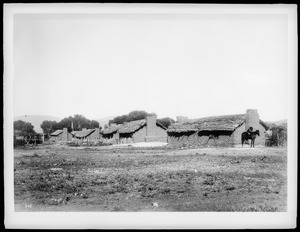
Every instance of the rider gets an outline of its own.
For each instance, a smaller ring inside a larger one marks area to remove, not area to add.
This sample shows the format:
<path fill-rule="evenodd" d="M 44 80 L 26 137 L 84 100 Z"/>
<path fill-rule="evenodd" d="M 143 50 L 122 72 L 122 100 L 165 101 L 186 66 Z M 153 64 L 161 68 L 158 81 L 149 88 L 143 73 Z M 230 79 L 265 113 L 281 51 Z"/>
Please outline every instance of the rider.
<path fill-rule="evenodd" d="M 248 135 L 252 135 L 251 134 L 253 131 L 253 127 L 249 127 L 247 131 Z"/>

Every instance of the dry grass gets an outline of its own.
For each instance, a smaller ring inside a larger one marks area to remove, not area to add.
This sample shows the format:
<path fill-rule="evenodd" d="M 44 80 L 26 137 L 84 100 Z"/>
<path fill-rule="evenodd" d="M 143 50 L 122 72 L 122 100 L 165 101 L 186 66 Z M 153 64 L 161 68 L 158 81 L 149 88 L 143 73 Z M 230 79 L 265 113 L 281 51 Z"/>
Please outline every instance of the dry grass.
<path fill-rule="evenodd" d="M 128 148 L 110 149 L 106 148 L 90 149 L 76 149 L 55 147 L 43 147 L 35 150 L 15 150 L 15 203 L 18 211 L 164 211 L 282 211 L 286 211 L 286 158 L 286 148 L 266 148 L 244 149 L 239 148 L 178 150 L 174 150 L 166 148 Z M 31 208 L 24 207 L 31 204 Z"/>

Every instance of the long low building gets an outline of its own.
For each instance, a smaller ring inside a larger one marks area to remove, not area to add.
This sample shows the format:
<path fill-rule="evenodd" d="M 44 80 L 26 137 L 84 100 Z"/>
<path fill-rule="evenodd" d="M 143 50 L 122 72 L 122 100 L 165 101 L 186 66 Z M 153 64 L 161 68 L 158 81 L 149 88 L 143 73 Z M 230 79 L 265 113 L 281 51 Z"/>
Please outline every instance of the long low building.
<path fill-rule="evenodd" d="M 76 131 L 68 132 L 67 128 L 63 128 L 63 130 L 57 130 L 51 134 L 50 141 L 55 142 L 65 142 L 69 141 L 86 142 L 84 141 L 92 142 L 99 141 L 101 137 L 100 129 L 98 128 L 92 129 L 88 129 L 82 128 L 84 129 L 80 131 Z"/>
<path fill-rule="evenodd" d="M 167 135 L 166 128 L 162 125 L 156 120 L 156 116 L 152 115 L 145 119 L 128 122 L 121 124 L 113 124 L 107 128 L 103 130 L 102 135 L 104 140 L 113 144 L 118 143 L 124 143 L 147 142 L 167 142 Z"/>
<path fill-rule="evenodd" d="M 63 130 L 57 130 L 51 134 L 50 141 L 53 142 L 72 141 L 73 136 L 72 134 L 68 132 L 67 128 L 63 128 Z"/>
<path fill-rule="evenodd" d="M 173 124 L 167 129 L 168 137 L 168 143 L 173 146 L 177 147 L 188 146 L 202 147 L 217 146 L 223 147 L 230 146 L 236 146 L 241 145 L 241 134 L 246 131 L 251 127 L 255 130 L 260 130 L 260 136 L 257 136 L 255 140 L 255 145 L 265 145 L 265 133 L 267 129 L 267 125 L 260 119 L 257 110 L 250 109 L 244 114 L 217 116 L 194 119 L 184 119 L 181 121 Z"/>
<path fill-rule="evenodd" d="M 72 141 L 89 142 L 94 142 L 99 141 L 101 137 L 100 130 L 99 128 L 92 129 L 88 129 L 84 128 L 80 131 L 73 131 L 70 133 L 74 136 L 73 137 Z"/>

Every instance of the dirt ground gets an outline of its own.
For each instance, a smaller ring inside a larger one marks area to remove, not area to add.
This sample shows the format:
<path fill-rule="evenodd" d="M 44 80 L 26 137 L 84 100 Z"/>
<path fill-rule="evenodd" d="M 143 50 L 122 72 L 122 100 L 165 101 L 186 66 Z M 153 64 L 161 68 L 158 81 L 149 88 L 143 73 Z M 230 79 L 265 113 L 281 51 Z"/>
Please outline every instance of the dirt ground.
<path fill-rule="evenodd" d="M 222 148 L 172 149 L 167 147 L 153 148 L 139 148 L 135 147 L 119 148 L 102 147 L 90 148 L 81 148 L 47 145 L 42 145 L 32 149 L 14 149 L 14 177 L 15 211 L 149 211 L 227 211 L 265 211 L 270 212 L 287 210 L 287 148 Z"/>

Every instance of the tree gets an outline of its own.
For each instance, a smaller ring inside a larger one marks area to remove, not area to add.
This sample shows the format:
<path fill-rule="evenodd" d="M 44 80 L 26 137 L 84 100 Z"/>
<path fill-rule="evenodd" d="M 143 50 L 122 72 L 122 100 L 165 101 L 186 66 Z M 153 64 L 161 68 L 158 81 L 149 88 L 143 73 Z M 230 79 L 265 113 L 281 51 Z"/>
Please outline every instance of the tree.
<path fill-rule="evenodd" d="M 84 117 L 83 115 L 75 114 L 73 117 L 71 116 L 64 118 L 59 122 L 58 123 L 53 121 L 43 121 L 42 125 L 41 126 L 44 132 L 48 134 L 49 135 L 56 130 L 60 129 L 61 131 L 63 128 L 67 128 L 69 132 L 74 131 L 82 130 L 84 128 L 88 129 L 101 128 L 96 120 L 90 120 Z"/>
<path fill-rule="evenodd" d="M 99 122 L 98 122 L 95 120 L 90 120 L 86 118 L 82 115 L 77 114 L 73 116 L 75 117 L 69 117 L 71 121 L 71 125 L 73 120 L 73 124 L 74 130 L 82 130 L 83 128 L 90 129 L 99 128 Z"/>
<path fill-rule="evenodd" d="M 98 128 L 100 128 L 101 131 L 102 128 L 99 123 L 99 122 L 95 120 L 91 120 L 91 129 Z"/>
<path fill-rule="evenodd" d="M 137 120 L 146 119 L 146 118 L 149 114 L 145 111 L 139 111 L 135 110 L 137 111 L 133 111 L 128 114 L 128 121 L 133 121 Z"/>
<path fill-rule="evenodd" d="M 142 111 L 136 110 L 135 111 L 131 111 L 130 113 L 126 115 L 118 116 L 111 120 L 109 120 L 109 125 L 111 125 L 113 123 L 119 124 L 123 124 L 125 122 L 129 122 L 137 120 L 145 119 L 150 115 L 157 115 L 154 113 L 147 113 L 146 111 Z"/>
<path fill-rule="evenodd" d="M 44 130 L 43 131 L 47 136 L 47 138 L 50 138 L 51 133 L 52 133 L 58 129 L 59 127 L 58 122 L 54 121 L 50 121 L 46 120 L 44 121 L 43 121 L 40 127 Z"/>
<path fill-rule="evenodd" d="M 164 126 L 164 127 L 168 128 L 171 124 L 175 123 L 175 120 L 171 119 L 173 118 L 166 117 L 165 118 L 157 119 L 157 123 L 158 122 Z"/>
<path fill-rule="evenodd" d="M 36 135 L 36 132 L 34 131 L 34 127 L 31 123 L 22 121 L 23 120 L 17 120 L 19 121 L 14 121 L 14 134 L 19 136 L 23 136 L 26 143 L 28 144 L 32 138 Z"/>
<path fill-rule="evenodd" d="M 68 132 L 71 132 L 72 130 L 72 121 L 73 121 L 71 116 L 67 117 L 69 118 L 65 118 L 61 120 L 58 124 L 58 127 L 61 131 L 63 128 L 67 128 Z M 74 130 L 76 130 L 75 127 Z"/>

